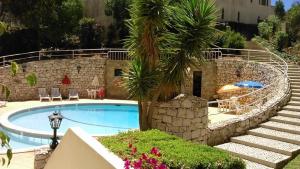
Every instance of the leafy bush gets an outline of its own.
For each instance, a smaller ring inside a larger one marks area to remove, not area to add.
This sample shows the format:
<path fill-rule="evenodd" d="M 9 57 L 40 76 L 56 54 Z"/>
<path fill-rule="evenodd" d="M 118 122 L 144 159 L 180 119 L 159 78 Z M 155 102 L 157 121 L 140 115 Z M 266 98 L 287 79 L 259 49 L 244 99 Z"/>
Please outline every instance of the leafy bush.
<path fill-rule="evenodd" d="M 229 29 L 227 29 L 226 32 L 217 39 L 216 45 L 225 48 L 230 48 L 243 49 L 245 45 L 246 38 L 244 36 L 237 32 L 232 31 Z"/>
<path fill-rule="evenodd" d="M 79 23 L 80 27 L 79 33 L 80 45 L 81 48 L 99 48 L 102 46 L 104 29 L 102 26 L 96 24 L 95 19 L 93 18 L 82 18 Z"/>
<path fill-rule="evenodd" d="M 285 169 L 299 169 L 300 163 L 300 155 L 298 155 L 295 159 L 288 163 L 284 168 Z"/>
<path fill-rule="evenodd" d="M 280 32 L 276 32 L 275 36 L 274 41 L 275 46 L 278 51 L 282 51 L 282 49 L 288 46 L 289 41 L 289 37 L 287 33 L 279 31 Z"/>
<path fill-rule="evenodd" d="M 163 153 L 162 159 L 165 164 L 171 168 L 177 169 L 181 168 L 202 169 L 246 169 L 243 161 L 238 158 L 231 156 L 227 153 L 212 147 L 207 146 L 190 142 L 169 134 L 156 130 L 150 130 L 145 132 L 131 131 L 126 133 L 122 133 L 115 136 L 104 137 L 100 137 L 99 141 L 112 151 L 124 159 L 132 152 L 128 150 L 128 142 L 134 144 L 137 149 L 137 155 L 142 155 L 142 153 L 147 152 L 154 147 L 158 147 L 162 155 Z"/>
<path fill-rule="evenodd" d="M 268 40 L 270 37 L 273 31 L 273 28 L 266 22 L 260 22 L 258 25 L 258 29 L 259 35 L 263 38 Z"/>

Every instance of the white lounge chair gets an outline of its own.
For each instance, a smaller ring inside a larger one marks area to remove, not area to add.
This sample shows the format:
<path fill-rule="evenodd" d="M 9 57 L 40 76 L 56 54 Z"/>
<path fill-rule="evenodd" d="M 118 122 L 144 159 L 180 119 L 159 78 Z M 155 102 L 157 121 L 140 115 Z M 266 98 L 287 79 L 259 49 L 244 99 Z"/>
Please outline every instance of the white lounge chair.
<path fill-rule="evenodd" d="M 69 100 L 74 99 L 80 100 L 79 99 L 78 91 L 75 89 L 69 89 Z"/>
<path fill-rule="evenodd" d="M 50 101 L 51 99 L 49 95 L 46 90 L 46 88 L 38 88 L 38 90 L 40 101 L 45 100 L 46 100 Z"/>
<path fill-rule="evenodd" d="M 5 101 L 0 101 L 0 107 L 5 107 L 7 102 Z"/>
<path fill-rule="evenodd" d="M 62 101 L 62 97 L 60 92 L 59 89 L 60 88 L 51 88 L 51 95 L 52 101 L 55 99 L 60 99 L 58 100 Z"/>

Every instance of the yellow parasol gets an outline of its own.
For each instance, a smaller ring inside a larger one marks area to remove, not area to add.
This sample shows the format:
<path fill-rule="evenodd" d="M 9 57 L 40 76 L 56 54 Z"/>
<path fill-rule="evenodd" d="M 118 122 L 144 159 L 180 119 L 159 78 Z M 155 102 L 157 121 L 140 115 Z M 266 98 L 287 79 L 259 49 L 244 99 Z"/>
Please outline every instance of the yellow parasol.
<path fill-rule="evenodd" d="M 229 84 L 231 85 L 226 85 L 220 88 L 217 92 L 218 93 L 223 93 L 236 91 L 243 90 L 241 87 L 236 86 Z"/>

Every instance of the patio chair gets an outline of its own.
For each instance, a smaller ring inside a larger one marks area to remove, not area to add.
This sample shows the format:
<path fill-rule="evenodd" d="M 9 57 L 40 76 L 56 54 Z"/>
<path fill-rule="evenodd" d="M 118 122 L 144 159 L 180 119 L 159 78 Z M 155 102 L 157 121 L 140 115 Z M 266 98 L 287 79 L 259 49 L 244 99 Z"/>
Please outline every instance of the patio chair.
<path fill-rule="evenodd" d="M 7 102 L 5 101 L 0 101 L 0 108 L 3 107 L 5 107 Z"/>
<path fill-rule="evenodd" d="M 46 100 L 50 101 L 51 99 L 49 95 L 46 90 L 46 88 L 38 88 L 38 90 L 40 101 L 45 100 Z"/>
<path fill-rule="evenodd" d="M 78 91 L 75 89 L 69 89 L 69 100 L 74 99 L 80 100 L 79 99 Z"/>
<path fill-rule="evenodd" d="M 230 106 L 228 102 L 227 101 L 219 100 L 217 98 L 219 112 L 228 112 L 229 110 L 229 106 Z"/>
<path fill-rule="evenodd" d="M 62 97 L 60 92 L 59 89 L 60 88 L 51 88 L 51 95 L 52 101 L 55 99 L 60 99 L 60 101 L 62 101 Z"/>

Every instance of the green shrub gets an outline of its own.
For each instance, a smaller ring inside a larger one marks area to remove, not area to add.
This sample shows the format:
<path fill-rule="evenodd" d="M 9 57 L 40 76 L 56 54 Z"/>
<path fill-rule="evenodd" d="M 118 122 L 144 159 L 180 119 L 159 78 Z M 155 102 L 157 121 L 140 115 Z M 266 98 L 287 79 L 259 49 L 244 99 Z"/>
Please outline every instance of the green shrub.
<path fill-rule="evenodd" d="M 268 40 L 272 34 L 273 30 L 272 26 L 271 26 L 266 22 L 260 22 L 258 25 L 258 29 L 259 35 L 263 38 Z"/>
<path fill-rule="evenodd" d="M 104 37 L 104 27 L 97 25 L 94 18 L 82 18 L 79 23 L 80 27 L 79 31 L 80 47 L 83 48 L 98 48 L 102 47 L 102 45 Z"/>
<path fill-rule="evenodd" d="M 186 141 L 182 139 L 172 135 L 167 134 L 163 132 L 156 130 L 152 130 L 143 132 L 132 131 L 125 133 L 118 134 L 117 136 L 101 137 L 100 136 L 99 141 L 112 151 L 124 159 L 125 157 L 129 156 L 131 152 L 128 149 L 128 144 L 131 143 L 137 148 L 137 154 L 141 156 L 141 153 L 147 152 L 153 147 L 157 147 L 162 154 L 162 158 L 163 162 L 173 169 L 189 168 L 194 169 L 245 169 L 245 164 L 241 159 L 231 156 L 227 153 L 212 147 L 207 146 Z"/>
<path fill-rule="evenodd" d="M 299 169 L 300 163 L 300 155 L 298 155 L 295 159 L 288 163 L 284 168 L 285 169 Z"/>
<path fill-rule="evenodd" d="M 245 45 L 246 38 L 239 33 L 237 32 L 232 31 L 229 29 L 227 29 L 223 35 L 219 36 L 219 37 L 216 42 L 216 45 L 225 48 L 230 48 L 243 49 Z"/>
<path fill-rule="evenodd" d="M 278 51 L 282 51 L 282 49 L 288 46 L 289 41 L 289 37 L 287 33 L 279 31 L 280 32 L 276 32 L 274 40 L 274 42 L 273 42 L 275 46 Z"/>

